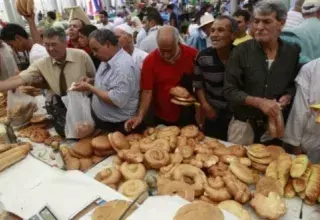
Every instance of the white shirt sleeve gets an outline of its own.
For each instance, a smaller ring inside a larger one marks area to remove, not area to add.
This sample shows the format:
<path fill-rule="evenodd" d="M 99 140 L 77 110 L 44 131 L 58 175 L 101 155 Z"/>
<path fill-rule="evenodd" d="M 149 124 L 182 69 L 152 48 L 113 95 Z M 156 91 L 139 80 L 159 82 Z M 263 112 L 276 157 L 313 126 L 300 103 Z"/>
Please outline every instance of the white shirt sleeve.
<path fill-rule="evenodd" d="M 34 61 L 35 61 L 41 58 L 49 56 L 48 55 L 48 54 L 46 50 L 42 45 L 38 44 L 34 44 L 29 54 L 29 61 L 31 65 Z"/>

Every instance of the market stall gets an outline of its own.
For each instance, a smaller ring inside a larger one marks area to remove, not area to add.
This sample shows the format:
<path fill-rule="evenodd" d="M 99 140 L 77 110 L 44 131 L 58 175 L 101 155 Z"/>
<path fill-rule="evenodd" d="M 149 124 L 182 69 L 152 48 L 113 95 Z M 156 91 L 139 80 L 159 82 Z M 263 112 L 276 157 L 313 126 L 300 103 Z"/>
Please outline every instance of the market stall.
<path fill-rule="evenodd" d="M 105 213 L 111 213 L 117 220 L 122 215 L 131 220 L 153 219 L 191 219 L 201 213 L 217 216 L 217 219 L 258 219 L 262 217 L 272 219 L 320 219 L 319 205 L 320 183 L 320 165 L 310 164 L 306 155 L 295 156 L 286 154 L 280 147 L 256 145 L 244 147 L 206 137 L 193 125 L 182 128 L 160 126 L 146 130 L 143 134 L 133 134 L 125 136 L 119 132 L 107 134 L 99 134 L 76 141 L 67 141 L 57 135 L 53 128 L 39 126 L 45 122 L 34 121 L 35 116 L 39 117 L 44 114 L 44 98 L 39 95 L 36 99 L 38 111 L 34 112 L 29 124 L 14 130 L 19 142 L 14 145 L 0 145 L 0 160 L 14 153 L 21 156 L 0 170 L 0 199 L 5 206 L 6 210 L 27 219 L 45 210 L 51 213 L 58 219 L 96 219 L 100 216 L 107 218 Z M 44 134 L 37 143 L 31 140 L 32 133 Z M 136 202 L 131 207 L 131 201 Z"/>

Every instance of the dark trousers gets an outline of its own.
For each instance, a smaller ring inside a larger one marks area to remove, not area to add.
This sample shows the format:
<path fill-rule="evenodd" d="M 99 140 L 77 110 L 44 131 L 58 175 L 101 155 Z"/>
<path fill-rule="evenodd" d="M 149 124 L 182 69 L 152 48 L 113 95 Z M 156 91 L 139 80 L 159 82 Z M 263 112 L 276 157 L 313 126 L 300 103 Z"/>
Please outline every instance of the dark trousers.
<path fill-rule="evenodd" d="M 228 137 L 228 127 L 232 117 L 230 113 L 226 110 L 217 110 L 217 117 L 213 119 L 207 119 L 205 120 L 204 129 L 204 134 L 207 136 L 219 139 L 225 141 L 227 141 Z"/>

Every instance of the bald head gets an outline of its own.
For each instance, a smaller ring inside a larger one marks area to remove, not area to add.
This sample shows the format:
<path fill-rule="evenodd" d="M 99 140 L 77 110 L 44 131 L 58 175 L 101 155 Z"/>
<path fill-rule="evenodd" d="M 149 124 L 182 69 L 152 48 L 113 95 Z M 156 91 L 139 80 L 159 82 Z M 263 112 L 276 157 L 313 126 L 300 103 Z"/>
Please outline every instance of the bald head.
<path fill-rule="evenodd" d="M 161 44 L 165 43 L 166 44 L 178 44 L 179 42 L 179 33 L 177 29 L 175 27 L 166 25 L 160 28 L 157 34 L 157 41 L 158 45 Z"/>

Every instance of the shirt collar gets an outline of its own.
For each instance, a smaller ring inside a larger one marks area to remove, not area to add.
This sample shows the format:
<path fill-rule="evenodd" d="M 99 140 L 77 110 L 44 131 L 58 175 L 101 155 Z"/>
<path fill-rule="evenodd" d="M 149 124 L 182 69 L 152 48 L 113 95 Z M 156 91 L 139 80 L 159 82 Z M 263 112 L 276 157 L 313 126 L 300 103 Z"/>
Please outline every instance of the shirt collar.
<path fill-rule="evenodd" d="M 125 52 L 122 48 L 106 63 L 107 68 L 109 66 L 111 69 L 114 64 L 115 66 L 115 63 L 118 58 L 121 54 Z"/>
<path fill-rule="evenodd" d="M 66 52 L 66 57 L 65 61 L 68 62 L 75 62 L 72 55 L 71 56 L 70 51 L 67 47 Z M 60 64 L 60 62 L 52 58 L 52 62 L 53 66 L 55 64 Z"/>

